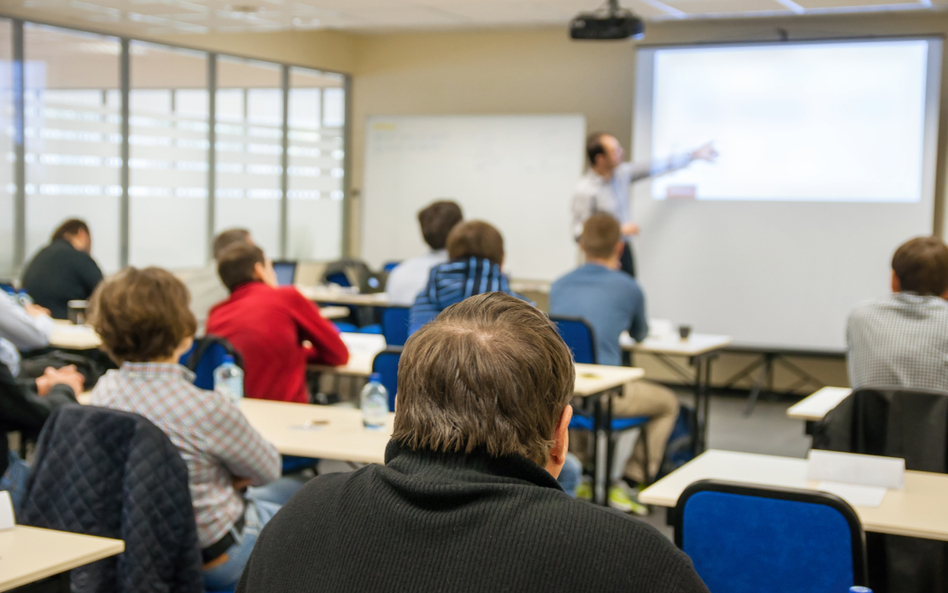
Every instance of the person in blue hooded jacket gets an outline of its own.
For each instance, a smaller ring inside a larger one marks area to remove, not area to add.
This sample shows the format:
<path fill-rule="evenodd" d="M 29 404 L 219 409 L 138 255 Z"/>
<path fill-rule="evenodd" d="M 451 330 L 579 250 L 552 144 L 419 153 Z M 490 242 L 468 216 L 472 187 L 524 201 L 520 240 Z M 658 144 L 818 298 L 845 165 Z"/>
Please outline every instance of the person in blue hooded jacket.
<path fill-rule="evenodd" d="M 413 334 L 426 323 L 434 319 L 443 310 L 474 295 L 490 292 L 503 292 L 524 300 L 528 300 L 510 290 L 508 277 L 500 270 L 504 259 L 504 248 L 503 237 L 495 227 L 484 221 L 475 220 L 457 224 L 448 236 L 446 245 L 449 261 L 432 268 L 426 287 L 417 297 L 410 309 L 409 335 Z"/>

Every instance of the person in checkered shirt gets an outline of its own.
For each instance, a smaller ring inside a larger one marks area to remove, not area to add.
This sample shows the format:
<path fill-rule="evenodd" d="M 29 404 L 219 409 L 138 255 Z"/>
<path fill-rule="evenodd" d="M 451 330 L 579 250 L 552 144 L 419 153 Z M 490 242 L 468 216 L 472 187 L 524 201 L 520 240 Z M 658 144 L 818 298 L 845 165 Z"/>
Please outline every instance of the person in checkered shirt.
<path fill-rule="evenodd" d="M 847 326 L 848 366 L 851 386 L 855 389 L 866 387 L 897 387 L 948 391 L 948 282 L 948 247 L 937 237 L 919 237 L 911 240 L 899 247 L 892 260 L 891 294 L 860 305 L 851 313 Z"/>
<path fill-rule="evenodd" d="M 191 346 L 197 322 L 188 307 L 189 295 L 184 284 L 169 272 L 159 268 L 138 269 L 130 267 L 105 280 L 91 298 L 88 319 L 102 339 L 103 348 L 121 367 L 100 378 L 91 395 L 91 404 L 143 415 L 166 433 L 187 464 L 198 537 L 203 554 L 205 585 L 211 590 L 235 586 L 262 527 L 302 484 L 290 478 L 281 478 L 281 460 L 277 450 L 252 428 L 237 406 L 225 396 L 193 386 L 194 374 L 177 362 Z"/>

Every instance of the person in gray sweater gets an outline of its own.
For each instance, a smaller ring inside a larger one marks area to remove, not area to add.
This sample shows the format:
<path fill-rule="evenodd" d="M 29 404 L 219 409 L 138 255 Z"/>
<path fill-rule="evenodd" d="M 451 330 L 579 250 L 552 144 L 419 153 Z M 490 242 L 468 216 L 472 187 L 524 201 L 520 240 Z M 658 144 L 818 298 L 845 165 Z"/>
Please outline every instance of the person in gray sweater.
<path fill-rule="evenodd" d="M 622 591 L 626 593 L 708 593 L 687 556 L 651 526 L 610 509 L 575 500 L 564 493 L 555 480 L 566 460 L 575 372 L 570 352 L 544 313 L 514 297 L 497 292 L 476 295 L 448 308 L 406 341 L 399 369 L 399 387 L 394 430 L 384 466 L 371 464 L 355 472 L 320 475 L 303 487 L 262 531 L 236 590 L 240 593 L 483 591 L 551 592 Z"/>

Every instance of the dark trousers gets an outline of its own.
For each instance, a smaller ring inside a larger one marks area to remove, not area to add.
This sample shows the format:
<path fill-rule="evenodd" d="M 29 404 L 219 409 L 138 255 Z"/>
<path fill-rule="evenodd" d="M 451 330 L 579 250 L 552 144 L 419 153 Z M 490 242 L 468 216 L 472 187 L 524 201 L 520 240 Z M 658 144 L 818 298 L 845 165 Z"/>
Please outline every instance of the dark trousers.
<path fill-rule="evenodd" d="M 630 276 L 635 277 L 635 265 L 634 258 L 631 246 L 627 239 L 624 243 L 624 247 L 620 261 L 622 270 L 630 275 Z"/>

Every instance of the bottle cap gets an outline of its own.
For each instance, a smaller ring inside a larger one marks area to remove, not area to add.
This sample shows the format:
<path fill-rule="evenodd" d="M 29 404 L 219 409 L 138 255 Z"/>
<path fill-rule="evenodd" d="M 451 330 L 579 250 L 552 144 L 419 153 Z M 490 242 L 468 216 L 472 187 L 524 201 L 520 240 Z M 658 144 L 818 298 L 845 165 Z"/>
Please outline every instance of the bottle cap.
<path fill-rule="evenodd" d="M 370 374 L 369 378 L 369 382 L 372 383 L 381 383 L 382 379 L 381 374 L 377 372 L 374 372 Z"/>
<path fill-rule="evenodd" d="M 859 586 L 854 586 L 849 589 L 850 593 L 872 593 L 872 590 L 867 587 Z"/>
<path fill-rule="evenodd" d="M 223 358 L 223 363 L 229 363 L 233 364 L 235 361 L 234 356 L 230 354 L 225 354 Z"/>

